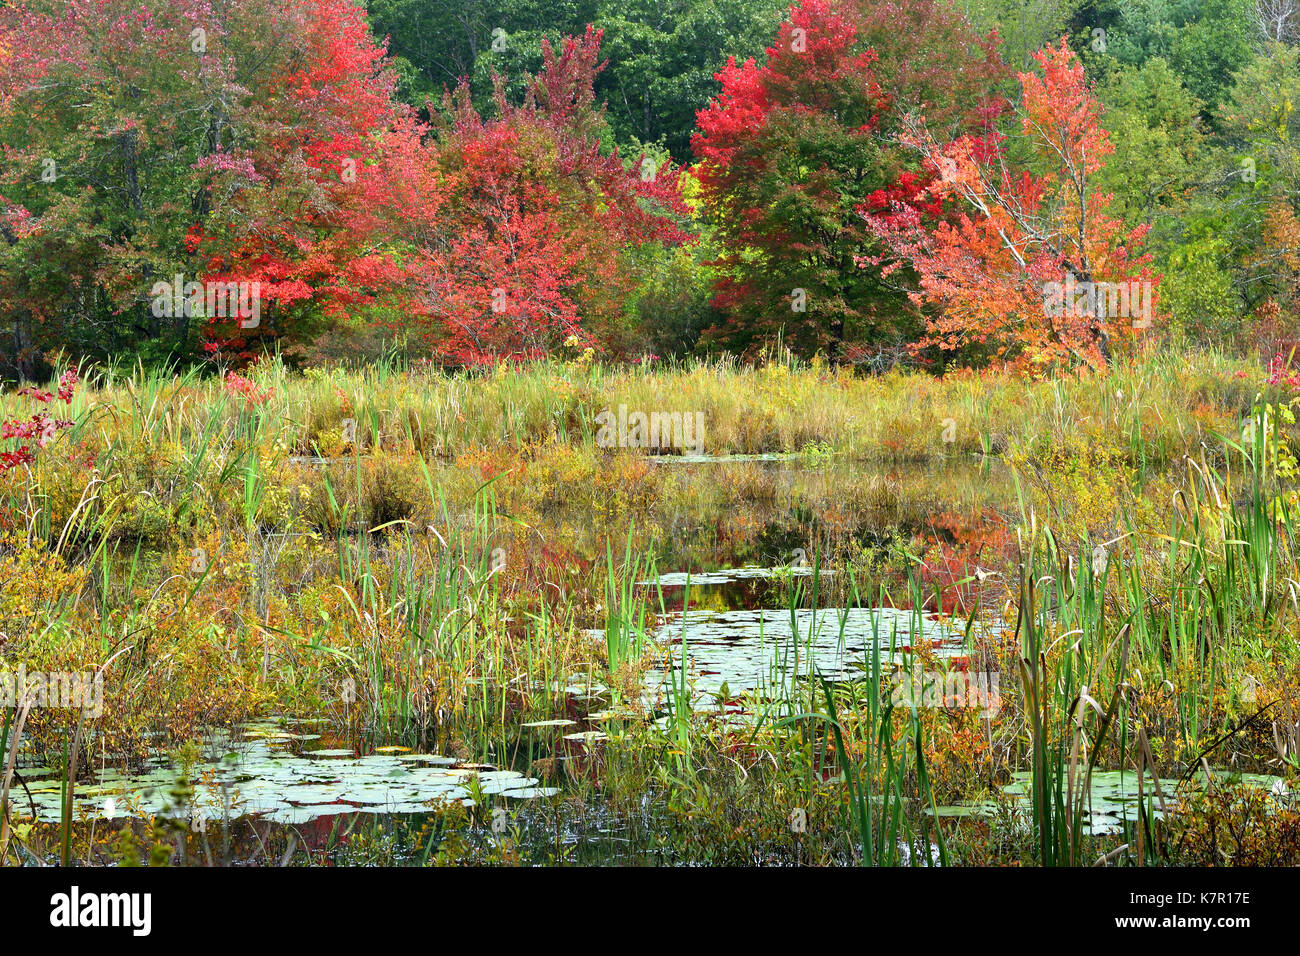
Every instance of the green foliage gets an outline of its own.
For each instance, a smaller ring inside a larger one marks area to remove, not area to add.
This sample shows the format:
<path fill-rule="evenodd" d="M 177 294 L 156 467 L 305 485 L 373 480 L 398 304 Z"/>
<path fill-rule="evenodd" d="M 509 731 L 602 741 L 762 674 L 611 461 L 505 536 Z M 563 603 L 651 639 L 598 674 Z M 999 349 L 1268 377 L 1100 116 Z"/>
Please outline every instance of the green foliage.
<path fill-rule="evenodd" d="M 711 246 L 701 243 L 674 247 L 647 247 L 641 269 L 642 281 L 628 307 L 628 321 L 631 328 L 639 332 L 645 350 L 659 356 L 676 356 L 692 353 L 702 332 L 716 322 L 716 314 L 711 306 L 713 270 L 704 264 L 714 253 Z"/>
<path fill-rule="evenodd" d="M 963 11 L 981 35 L 996 29 L 1001 42 L 1000 47 L 1004 61 L 1014 69 L 1025 69 L 1031 66 L 1033 54 L 1069 31 L 1069 26 L 1084 0 L 955 0 L 953 5 Z"/>
<path fill-rule="evenodd" d="M 1249 61 L 1255 36 L 1255 0 L 1102 0 L 1094 7 L 1095 21 L 1085 26 L 1106 30 L 1106 52 L 1124 64 L 1139 65 L 1156 56 L 1166 59 L 1190 92 L 1211 108 L 1223 101 L 1232 75 Z"/>
<path fill-rule="evenodd" d="M 606 102 L 613 136 L 606 146 L 661 142 L 679 162 L 689 158 L 696 113 L 719 88 L 714 76 L 730 55 L 742 59 L 761 54 L 787 4 L 784 0 L 578 0 L 543 4 L 530 0 L 495 0 L 470 6 L 451 0 L 373 0 L 369 9 L 377 35 L 390 37 L 390 52 L 398 58 L 404 96 L 417 105 L 456 85 L 461 76 L 471 76 L 476 105 L 483 111 L 491 107 L 494 73 L 520 78 L 536 73 L 541 65 L 540 41 L 544 37 L 557 44 L 564 35 L 581 34 L 588 23 L 604 31 L 603 52 L 610 63 L 597 79 L 597 100 Z M 516 99 L 524 92 L 517 82 L 507 90 Z"/>
<path fill-rule="evenodd" d="M 1226 144 L 1253 162 L 1255 179 L 1260 193 L 1273 192 L 1293 197 L 1300 191 L 1300 113 L 1296 110 L 1300 101 L 1300 49 L 1280 44 L 1271 44 L 1259 55 L 1252 58 L 1233 78 L 1233 84 L 1217 117 Z"/>
<path fill-rule="evenodd" d="M 1169 224 L 1171 215 L 1184 208 L 1205 157 L 1206 137 L 1200 117 L 1201 104 L 1185 87 L 1164 58 L 1154 58 L 1139 66 L 1115 65 L 1097 89 L 1105 108 L 1103 121 L 1116 150 L 1096 176 L 1099 189 L 1116 194 L 1112 208 L 1131 228 L 1147 222 L 1154 223 L 1157 242 L 1160 230 Z"/>
<path fill-rule="evenodd" d="M 1233 284 L 1233 277 L 1220 262 L 1216 252 L 1221 252 L 1221 243 L 1206 242 L 1181 247 L 1173 253 L 1169 271 L 1161 286 L 1161 307 L 1169 313 L 1175 330 L 1195 341 L 1233 339 L 1240 332 L 1242 304 Z"/>

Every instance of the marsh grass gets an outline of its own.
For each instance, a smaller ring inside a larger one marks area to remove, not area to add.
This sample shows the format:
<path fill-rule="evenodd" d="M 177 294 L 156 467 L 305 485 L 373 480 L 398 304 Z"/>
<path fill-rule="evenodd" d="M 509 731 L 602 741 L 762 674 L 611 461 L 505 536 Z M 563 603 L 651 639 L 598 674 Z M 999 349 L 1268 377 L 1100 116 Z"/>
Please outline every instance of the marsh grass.
<path fill-rule="evenodd" d="M 1104 378 L 1018 383 L 993 376 L 860 378 L 818 366 L 711 363 L 626 370 L 552 362 L 489 374 L 455 375 L 396 365 L 300 375 L 272 360 L 249 373 L 267 400 L 251 404 L 196 372 L 93 375 L 70 409 L 77 423 L 34 468 L 0 478 L 7 529 L 0 553 L 11 573 L 0 585 L 4 659 L 69 669 L 105 666 L 114 688 L 108 715 L 80 737 L 76 719 L 34 712 L 23 733 L 33 753 L 58 765 L 70 798 L 83 746 L 140 760 L 154 731 L 176 744 L 209 728 L 271 713 L 325 717 L 352 733 L 501 763 L 518 747 L 518 724 L 567 715 L 575 688 L 632 705 L 652 647 L 653 592 L 635 583 L 655 573 L 657 533 L 721 511 L 747 529 L 780 512 L 816 512 L 819 529 L 855 530 L 866 514 L 897 530 L 968 494 L 940 477 L 852 478 L 862 462 L 981 460 L 973 485 L 1003 483 L 1001 511 L 1015 548 L 978 552 L 1011 587 L 960 606 L 949 622 L 966 632 L 970 660 L 1011 677 L 995 719 L 892 705 L 896 635 L 879 634 L 859 680 L 775 680 L 750 707 L 755 724 L 742 734 L 695 705 L 682 643 L 661 723 L 626 721 L 604 755 L 564 782 L 580 799 L 631 800 L 653 782 L 683 812 L 699 812 L 720 790 L 759 807 L 772 840 L 794 800 L 836 808 L 836 843 L 847 857 L 878 865 L 953 862 L 953 825 L 936 815 L 940 797 L 989 795 L 1013 769 L 1029 769 L 1033 859 L 1047 866 L 1093 862 L 1100 842 L 1085 832 L 1090 777 L 1098 768 L 1177 775 L 1205 760 L 1287 765 L 1287 694 L 1300 620 L 1293 484 L 1278 468 L 1277 425 L 1236 362 L 1204 354 L 1153 356 Z M 817 540 L 811 582 L 785 581 L 791 609 L 902 605 L 920 617 L 946 607 L 972 577 L 910 550 L 909 532 L 880 538 L 895 576 L 855 542 Z M 733 486 L 595 446 L 595 414 L 613 406 L 704 412 L 709 453 L 795 452 L 814 473 L 790 476 L 741 464 Z M 1111 863 L 1148 863 L 1168 858 L 1150 794 L 1139 832 Z M 975 636 L 977 616 L 1006 619 L 1002 640 Z M 903 657 L 903 675 L 937 665 L 920 649 Z M 21 398 L 0 395 L 0 417 L 25 414 Z M 19 731 L 6 710 L 7 755 L 16 753 Z M 72 854 L 65 818 L 58 856 Z M 811 633 L 785 651 L 807 655 Z M 842 573 L 822 585 L 823 560 Z M 1269 754 L 1252 733 L 1269 728 Z M 987 462 L 1004 454 L 1000 480 Z"/>

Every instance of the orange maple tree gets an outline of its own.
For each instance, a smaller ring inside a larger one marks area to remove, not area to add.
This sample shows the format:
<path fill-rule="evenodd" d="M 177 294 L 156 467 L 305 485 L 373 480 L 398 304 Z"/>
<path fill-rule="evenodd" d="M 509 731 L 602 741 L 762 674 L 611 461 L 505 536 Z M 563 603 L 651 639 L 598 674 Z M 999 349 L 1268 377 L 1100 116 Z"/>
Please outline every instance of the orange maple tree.
<path fill-rule="evenodd" d="M 955 203 L 962 213 L 939 221 L 927 217 L 920 202 L 896 201 L 883 210 L 864 204 L 859 211 L 888 248 L 882 256 L 860 258 L 860 265 L 883 265 L 889 275 L 909 265 L 917 277 L 910 298 L 927 310 L 926 335 L 915 347 L 984 352 L 986 359 L 1029 372 L 1064 366 L 1104 367 L 1111 359 L 1117 340 L 1149 325 L 1159 278 L 1149 271 L 1150 256 L 1140 252 L 1147 225 L 1126 232 L 1121 221 L 1106 212 L 1112 197 L 1095 190 L 1092 180 L 1114 148 L 1100 123 L 1101 107 L 1084 75 L 1084 68 L 1063 37 L 1059 47 L 1048 47 L 1035 55 L 1041 71 L 1018 74 L 1023 91 L 1010 132 L 962 137 L 943 145 L 929 132 L 923 115 L 910 115 L 897 139 L 920 154 L 931 179 L 922 198 Z"/>

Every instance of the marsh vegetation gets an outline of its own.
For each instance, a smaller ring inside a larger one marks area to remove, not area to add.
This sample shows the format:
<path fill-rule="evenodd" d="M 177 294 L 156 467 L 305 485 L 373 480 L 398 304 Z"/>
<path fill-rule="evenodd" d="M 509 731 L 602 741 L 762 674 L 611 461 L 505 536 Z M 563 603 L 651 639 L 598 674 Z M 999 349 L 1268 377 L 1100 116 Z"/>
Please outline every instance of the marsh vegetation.
<path fill-rule="evenodd" d="M 866 378 L 794 361 L 616 371 L 578 360 L 483 376 L 389 366 L 302 376 L 271 360 L 249 372 L 250 390 L 195 376 L 139 372 L 84 381 L 69 407 L 74 423 L 33 467 L 7 472 L 0 582 L 0 653 L 36 673 L 95 673 L 102 681 L 102 713 L 38 706 L 6 710 L 6 859 L 245 861 L 871 863 L 1295 863 L 1298 586 L 1293 429 L 1280 396 L 1243 364 L 1206 354 L 1194 362 L 1156 357 L 1109 375 L 1031 382 L 991 376 Z M 596 445 L 596 413 L 619 405 L 703 408 L 716 454 L 697 459 Z"/>

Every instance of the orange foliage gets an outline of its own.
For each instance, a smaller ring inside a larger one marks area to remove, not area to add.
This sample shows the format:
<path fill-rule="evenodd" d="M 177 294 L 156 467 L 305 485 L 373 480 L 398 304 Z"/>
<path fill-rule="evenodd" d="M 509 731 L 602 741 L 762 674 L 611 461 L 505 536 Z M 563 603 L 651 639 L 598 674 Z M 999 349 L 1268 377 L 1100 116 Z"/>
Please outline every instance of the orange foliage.
<path fill-rule="evenodd" d="M 911 299 L 929 309 L 927 333 L 919 346 L 951 350 L 973 347 L 984 350 L 990 359 L 1021 371 L 1040 371 L 1059 364 L 1105 367 L 1113 339 L 1146 325 L 1151 312 L 1120 318 L 1098 303 L 1110 283 L 1146 296 L 1146 310 L 1154 309 L 1154 286 L 1159 280 L 1146 269 L 1150 256 L 1137 254 L 1148 226 L 1125 233 L 1121 222 L 1106 212 L 1112 197 L 1092 190 L 1090 180 L 1113 149 L 1100 122 L 1101 109 L 1084 75 L 1083 67 L 1063 39 L 1059 48 L 1048 48 L 1036 55 L 1042 73 L 1021 73 L 1022 97 L 1017 113 L 1019 130 L 1030 157 L 1024 170 L 1010 167 L 1004 135 L 965 136 L 941 147 L 920 117 L 907 124 L 899 140 L 922 154 L 925 167 L 934 177 L 922 196 L 957 201 L 964 211 L 954 220 L 927 225 L 921 203 L 896 202 L 888 212 L 861 211 L 889 249 L 887 256 L 861 259 L 863 265 L 885 263 L 887 273 L 910 265 L 920 282 Z M 1081 302 L 1069 291 L 1074 283 L 1103 293 Z"/>

